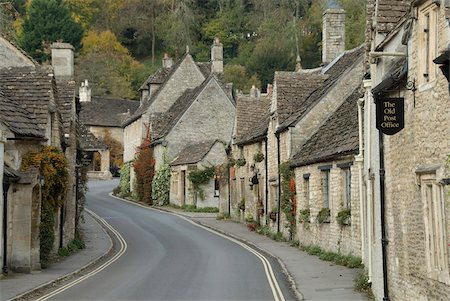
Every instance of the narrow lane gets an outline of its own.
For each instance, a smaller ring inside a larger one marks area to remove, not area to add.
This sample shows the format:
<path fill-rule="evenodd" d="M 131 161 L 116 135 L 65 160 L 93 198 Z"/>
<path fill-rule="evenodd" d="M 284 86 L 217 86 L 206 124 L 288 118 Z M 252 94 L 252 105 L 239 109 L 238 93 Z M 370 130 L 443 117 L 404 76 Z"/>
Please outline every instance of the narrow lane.
<path fill-rule="evenodd" d="M 120 258 L 101 272 L 55 296 L 51 300 L 225 300 L 284 300 L 295 300 L 279 271 L 274 271 L 283 293 L 282 297 L 275 296 L 269 284 L 263 264 L 255 255 L 235 243 L 196 226 L 177 216 L 143 208 L 112 198 L 107 195 L 118 182 L 91 182 L 87 200 L 87 207 L 104 219 L 122 235 L 127 245 L 127 250 Z M 271 264 L 274 269 L 278 269 L 278 265 Z"/>

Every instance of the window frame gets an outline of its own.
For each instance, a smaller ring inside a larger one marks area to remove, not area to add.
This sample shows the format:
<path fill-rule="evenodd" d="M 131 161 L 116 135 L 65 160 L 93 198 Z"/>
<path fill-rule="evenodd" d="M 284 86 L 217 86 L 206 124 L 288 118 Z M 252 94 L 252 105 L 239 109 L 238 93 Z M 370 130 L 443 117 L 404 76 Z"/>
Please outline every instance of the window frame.
<path fill-rule="evenodd" d="M 428 1 L 418 8 L 417 17 L 418 15 L 418 43 L 417 47 L 418 55 L 418 68 L 419 72 L 418 76 L 419 82 L 419 89 L 423 90 L 431 88 L 437 77 L 437 66 L 432 62 L 438 54 L 438 23 L 439 25 L 438 7 L 435 2 Z"/>

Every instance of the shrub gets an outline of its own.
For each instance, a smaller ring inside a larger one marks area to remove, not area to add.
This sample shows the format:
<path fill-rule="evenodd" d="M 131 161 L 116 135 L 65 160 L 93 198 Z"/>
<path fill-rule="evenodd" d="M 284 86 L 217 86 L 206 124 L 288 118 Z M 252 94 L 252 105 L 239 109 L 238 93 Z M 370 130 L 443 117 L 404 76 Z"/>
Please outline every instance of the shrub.
<path fill-rule="evenodd" d="M 299 215 L 299 223 L 305 223 L 310 222 L 310 209 L 303 209 L 305 210 L 300 210 Z"/>
<path fill-rule="evenodd" d="M 191 171 L 188 175 L 188 179 L 191 181 L 192 185 L 192 189 L 194 192 L 196 196 L 203 200 L 205 198 L 204 193 L 204 192 L 201 186 L 208 184 L 210 180 L 214 177 L 215 173 L 215 168 L 214 166 L 210 166 L 203 169 L 199 169 Z"/>
<path fill-rule="evenodd" d="M 350 220 L 351 214 L 351 210 L 349 209 L 344 209 L 340 211 L 339 211 L 336 217 L 336 219 L 338 223 L 340 226 L 349 225 L 350 223 L 349 218 Z"/>
<path fill-rule="evenodd" d="M 134 169 L 136 176 L 136 184 L 135 182 L 136 190 L 136 197 L 138 201 L 142 201 L 150 205 L 153 205 L 152 194 L 152 182 L 154 174 L 154 169 L 155 161 L 153 157 L 153 149 L 151 146 L 151 140 L 150 135 L 148 130 L 147 137 L 141 144 L 138 148 L 135 157 L 133 164 Z"/>
<path fill-rule="evenodd" d="M 155 173 L 152 184 L 152 198 L 154 202 L 160 205 L 166 205 L 169 203 L 170 181 L 171 174 L 171 170 L 170 166 L 168 162 L 164 162 L 160 169 Z"/>
<path fill-rule="evenodd" d="M 117 195 L 121 197 L 128 196 L 130 193 L 130 174 L 131 168 L 130 170 L 131 165 L 129 163 L 125 164 L 121 167 L 119 186 L 119 192 Z"/>
<path fill-rule="evenodd" d="M 330 213 L 330 209 L 328 208 L 322 208 L 319 212 L 317 216 L 316 221 L 321 224 L 324 223 L 329 222 Z"/>

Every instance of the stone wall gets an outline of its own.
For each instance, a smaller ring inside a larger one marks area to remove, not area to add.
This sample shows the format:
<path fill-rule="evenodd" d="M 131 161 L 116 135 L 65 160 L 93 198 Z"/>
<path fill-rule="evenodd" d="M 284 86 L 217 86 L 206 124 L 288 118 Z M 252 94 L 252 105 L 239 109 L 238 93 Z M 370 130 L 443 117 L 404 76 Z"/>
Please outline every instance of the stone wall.
<path fill-rule="evenodd" d="M 326 162 L 295 168 L 295 175 L 297 195 L 297 221 L 299 221 L 300 210 L 310 209 L 310 222 L 297 223 L 296 239 L 302 244 L 307 245 L 317 245 L 326 250 L 348 255 L 360 256 L 361 244 L 360 213 L 359 184 L 357 167 L 353 163 L 353 158 L 349 158 L 338 161 Z M 350 169 L 351 175 L 351 221 L 350 225 L 340 226 L 336 219 L 337 213 L 346 208 L 344 201 L 344 173 L 342 168 L 337 165 L 345 163 L 351 163 Z M 322 171 L 318 168 L 325 165 L 330 165 L 330 196 L 329 200 L 330 216 L 329 222 L 321 224 L 317 222 L 317 216 L 320 210 L 324 207 L 323 202 L 323 192 Z M 309 186 L 306 183 L 305 177 L 309 179 Z M 309 187 L 309 196 L 307 194 L 307 187 Z"/>
<path fill-rule="evenodd" d="M 114 127 L 93 126 L 89 126 L 89 129 L 94 136 L 100 140 L 103 141 L 105 136 L 105 131 L 108 131 L 113 139 L 117 141 L 123 146 L 124 142 L 124 128 Z"/>
<path fill-rule="evenodd" d="M 133 160 L 135 155 L 136 149 L 142 142 L 143 134 L 142 118 L 140 118 L 135 121 L 124 128 L 123 143 L 124 141 L 124 159 L 123 157 L 124 162 L 129 162 Z"/>

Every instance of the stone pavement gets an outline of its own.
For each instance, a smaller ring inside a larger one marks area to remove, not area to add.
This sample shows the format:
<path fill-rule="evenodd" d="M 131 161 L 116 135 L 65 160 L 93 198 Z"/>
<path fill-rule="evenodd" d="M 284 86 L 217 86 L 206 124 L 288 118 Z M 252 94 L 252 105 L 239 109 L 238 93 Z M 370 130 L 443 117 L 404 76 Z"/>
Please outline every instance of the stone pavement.
<path fill-rule="evenodd" d="M 288 243 L 275 241 L 267 237 L 248 230 L 246 225 L 228 220 L 216 220 L 216 214 L 206 213 L 190 213 L 168 207 L 163 207 L 162 210 L 171 211 L 190 218 L 195 221 L 203 225 L 238 239 L 256 247 L 278 259 L 283 268 L 287 271 L 298 297 L 307 300 L 327 301 L 331 300 L 335 301 L 342 300 L 348 301 L 353 300 L 369 300 L 364 294 L 354 291 L 354 285 L 353 281 L 359 270 L 336 265 L 329 262 L 323 261 L 296 248 L 290 246 Z"/>
<path fill-rule="evenodd" d="M 112 247 L 112 242 L 110 237 L 96 220 L 90 214 L 84 213 L 85 222 L 80 225 L 86 245 L 86 248 L 70 256 L 52 264 L 49 268 L 29 274 L 22 274 L 10 273 L 4 279 L 0 280 L 0 301 L 13 300 L 28 293 L 76 273 L 99 260 L 108 254 Z"/>

